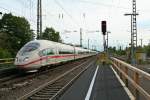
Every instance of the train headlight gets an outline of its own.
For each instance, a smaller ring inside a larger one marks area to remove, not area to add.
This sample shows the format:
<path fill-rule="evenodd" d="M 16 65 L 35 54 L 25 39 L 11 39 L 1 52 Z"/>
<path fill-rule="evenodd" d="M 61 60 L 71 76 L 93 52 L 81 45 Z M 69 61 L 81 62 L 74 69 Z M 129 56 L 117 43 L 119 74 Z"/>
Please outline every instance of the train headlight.
<path fill-rule="evenodd" d="M 29 59 L 27 56 L 26 59 L 25 57 L 23 61 L 28 61 Z"/>
<path fill-rule="evenodd" d="M 15 61 L 18 62 L 18 57 L 17 58 L 16 56 Z"/>

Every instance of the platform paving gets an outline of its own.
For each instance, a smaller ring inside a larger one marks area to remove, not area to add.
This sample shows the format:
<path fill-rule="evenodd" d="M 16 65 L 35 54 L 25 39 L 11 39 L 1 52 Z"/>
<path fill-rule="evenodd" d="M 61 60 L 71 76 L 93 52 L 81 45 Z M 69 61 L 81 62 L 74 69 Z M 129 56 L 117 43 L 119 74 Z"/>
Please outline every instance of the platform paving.
<path fill-rule="evenodd" d="M 124 88 L 118 80 L 110 66 L 111 65 L 102 65 L 92 64 L 92 66 L 81 75 L 67 91 L 61 96 L 59 100 L 130 100 L 130 99 L 125 90 L 124 89 Z M 93 87 L 92 88 L 91 94 L 88 94 L 89 89 L 91 85 L 91 81 L 93 80 L 93 77 L 97 68 L 97 66 L 99 66 L 94 83 Z M 88 99 L 84 99 L 88 96 L 86 95 L 91 95 L 89 96 L 90 98 Z"/>

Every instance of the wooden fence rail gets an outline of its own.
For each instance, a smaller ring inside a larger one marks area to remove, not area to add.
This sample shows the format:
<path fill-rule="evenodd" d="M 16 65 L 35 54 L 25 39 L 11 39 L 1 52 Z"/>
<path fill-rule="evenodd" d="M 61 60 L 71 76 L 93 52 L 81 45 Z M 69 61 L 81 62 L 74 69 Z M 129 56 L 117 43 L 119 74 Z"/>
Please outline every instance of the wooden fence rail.
<path fill-rule="evenodd" d="M 139 69 L 125 62 L 113 57 L 111 57 L 111 61 L 114 68 L 118 73 L 120 77 L 124 82 L 127 88 L 128 86 L 128 82 L 130 82 L 133 86 L 135 90 L 135 94 L 134 95 L 136 99 L 137 100 L 139 100 L 139 93 L 143 95 L 147 100 L 150 100 L 150 95 L 147 91 L 146 92 L 140 84 L 139 85 L 140 81 L 140 78 L 141 76 L 145 78 L 149 81 L 150 81 L 150 74 Z M 129 70 L 131 75 L 132 72 L 133 76 L 133 78 L 130 74 L 129 76 Z"/>

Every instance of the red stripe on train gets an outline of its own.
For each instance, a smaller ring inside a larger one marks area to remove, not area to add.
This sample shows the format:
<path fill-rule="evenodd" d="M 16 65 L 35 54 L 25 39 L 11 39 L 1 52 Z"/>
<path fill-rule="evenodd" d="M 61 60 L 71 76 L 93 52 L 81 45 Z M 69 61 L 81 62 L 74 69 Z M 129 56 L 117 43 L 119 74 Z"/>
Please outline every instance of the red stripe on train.
<path fill-rule="evenodd" d="M 51 56 L 42 57 L 39 59 L 33 61 L 26 64 L 21 65 L 17 65 L 17 66 L 21 66 L 24 67 L 31 64 L 44 60 L 48 58 L 62 58 L 67 57 L 76 56 L 78 55 L 73 55 L 75 54 L 71 55 L 63 55 Z"/>

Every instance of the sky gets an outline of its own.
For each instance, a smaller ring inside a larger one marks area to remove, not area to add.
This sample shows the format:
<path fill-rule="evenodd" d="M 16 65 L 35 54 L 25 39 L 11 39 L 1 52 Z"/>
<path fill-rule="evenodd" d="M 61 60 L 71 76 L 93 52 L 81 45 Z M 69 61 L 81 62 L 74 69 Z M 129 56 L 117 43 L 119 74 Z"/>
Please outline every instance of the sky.
<path fill-rule="evenodd" d="M 124 47 L 129 46 L 130 40 L 130 20 L 131 20 L 130 16 L 124 16 L 125 13 L 131 13 L 132 11 L 132 0 L 42 0 L 42 10 L 43 26 L 43 30 L 47 27 L 52 27 L 57 31 L 59 31 L 62 39 L 65 43 L 79 44 L 80 42 L 80 28 L 82 28 L 83 36 L 83 46 L 87 48 L 88 42 L 88 38 L 90 41 L 90 48 L 95 47 L 99 50 L 103 50 L 103 37 L 101 31 L 101 23 L 102 19 L 107 21 L 107 31 L 109 31 L 109 45 L 112 46 L 116 46 L 118 49 L 120 45 L 121 46 Z M 4 13 L 8 13 L 10 12 L 18 16 L 23 16 L 30 22 L 31 26 L 32 29 L 36 31 L 36 20 L 37 0 L 0 0 L 0 10 Z M 137 13 L 140 13 L 137 17 L 138 45 L 140 45 L 140 39 L 143 39 L 143 44 L 146 45 L 150 42 L 150 6 L 149 8 L 150 1 L 148 0 L 136 0 L 137 2 Z M 58 16 L 63 14 L 63 18 Z M 69 33 L 65 32 L 67 31 L 71 31 Z M 76 31 L 78 32 L 73 32 Z"/>

